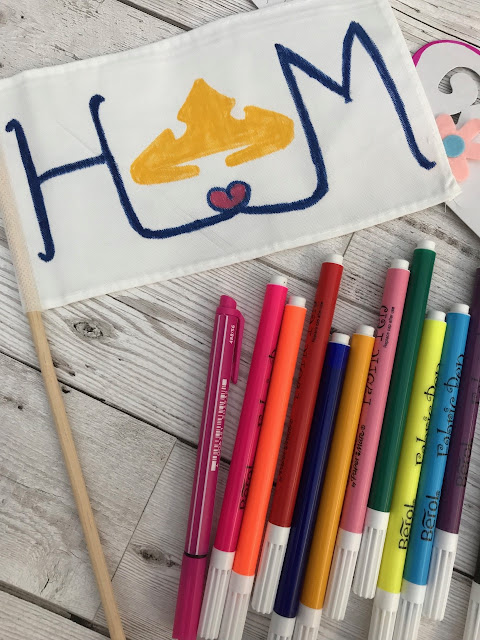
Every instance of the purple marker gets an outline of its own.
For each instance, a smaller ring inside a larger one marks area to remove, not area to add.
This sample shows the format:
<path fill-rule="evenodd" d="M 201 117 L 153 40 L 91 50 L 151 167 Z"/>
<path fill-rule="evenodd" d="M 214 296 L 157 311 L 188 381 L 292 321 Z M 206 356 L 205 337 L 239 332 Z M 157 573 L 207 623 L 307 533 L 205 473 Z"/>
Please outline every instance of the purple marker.
<path fill-rule="evenodd" d="M 442 620 L 444 616 L 449 592 L 455 558 L 466 484 L 479 405 L 480 391 L 480 269 L 477 268 L 471 312 L 471 319 L 468 333 L 462 374 L 458 394 L 456 409 L 437 522 L 423 614 L 432 620 Z"/>
<path fill-rule="evenodd" d="M 236 308 L 236 302 L 230 296 L 221 296 L 220 304 L 216 312 L 209 366 L 192 494 L 191 498 L 189 518 L 172 637 L 179 640 L 196 640 L 204 585 L 211 530 L 225 415 L 230 381 L 237 383 L 244 321 L 242 314 Z"/>

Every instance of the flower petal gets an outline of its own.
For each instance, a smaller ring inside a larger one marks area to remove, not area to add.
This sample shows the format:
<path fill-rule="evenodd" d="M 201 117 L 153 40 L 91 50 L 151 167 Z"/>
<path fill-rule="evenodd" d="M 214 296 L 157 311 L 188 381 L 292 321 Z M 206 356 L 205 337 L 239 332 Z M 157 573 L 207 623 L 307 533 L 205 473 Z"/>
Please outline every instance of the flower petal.
<path fill-rule="evenodd" d="M 455 158 L 449 158 L 449 163 L 453 174 L 457 181 L 460 182 L 465 181 L 469 174 L 469 170 L 467 160 L 464 153 L 462 155 Z"/>
<path fill-rule="evenodd" d="M 478 143 L 470 142 L 466 142 L 466 145 L 465 154 L 468 159 L 475 160 L 480 160 L 480 144 Z"/>
<path fill-rule="evenodd" d="M 480 119 L 476 118 L 469 121 L 462 126 L 457 132 L 466 142 L 471 141 L 474 137 L 480 133 Z"/>
<path fill-rule="evenodd" d="M 440 114 L 442 115 L 437 116 L 436 121 L 440 134 L 442 138 L 446 137 L 447 135 L 456 134 L 456 126 L 453 120 L 450 115 L 444 114 Z"/>

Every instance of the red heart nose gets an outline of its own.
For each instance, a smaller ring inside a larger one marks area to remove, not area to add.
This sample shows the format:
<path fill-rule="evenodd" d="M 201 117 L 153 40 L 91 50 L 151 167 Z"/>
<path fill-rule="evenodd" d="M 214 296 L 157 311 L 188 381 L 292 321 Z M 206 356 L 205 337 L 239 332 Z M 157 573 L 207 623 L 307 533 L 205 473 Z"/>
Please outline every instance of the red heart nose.
<path fill-rule="evenodd" d="M 230 210 L 242 203 L 246 199 L 247 193 L 246 186 L 242 183 L 238 182 L 236 183 L 232 183 L 225 189 L 220 188 L 212 189 L 209 193 L 209 199 L 210 203 L 214 208 L 224 210 Z"/>

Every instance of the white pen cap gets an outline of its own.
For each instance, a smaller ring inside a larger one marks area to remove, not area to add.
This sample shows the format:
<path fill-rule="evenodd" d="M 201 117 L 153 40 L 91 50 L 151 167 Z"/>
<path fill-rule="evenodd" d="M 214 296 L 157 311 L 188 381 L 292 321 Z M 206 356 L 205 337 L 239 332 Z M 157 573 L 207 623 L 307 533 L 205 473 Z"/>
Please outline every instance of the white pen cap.
<path fill-rule="evenodd" d="M 269 283 L 270 284 L 287 287 L 287 278 L 284 276 L 280 275 L 276 275 L 271 278 L 271 279 Z"/>
<path fill-rule="evenodd" d="M 432 554 L 429 572 L 423 615 L 433 620 L 443 620 L 445 613 L 452 576 L 458 540 L 458 534 L 447 532 L 437 528 L 435 532 Z"/>
<path fill-rule="evenodd" d="M 372 612 L 369 631 L 368 640 L 392 640 L 396 618 L 400 597 L 400 593 L 393 593 L 377 588 L 375 595 Z"/>
<path fill-rule="evenodd" d="M 472 584 L 467 615 L 464 631 L 463 640 L 477 640 L 479 635 L 480 623 L 480 585 L 473 580 Z"/>
<path fill-rule="evenodd" d="M 235 552 L 229 552 L 218 550 L 213 546 L 203 600 L 198 631 L 198 636 L 203 639 L 208 640 L 216 640 L 219 635 L 221 621 L 228 589 L 229 581 L 235 555 Z"/>
<path fill-rule="evenodd" d="M 244 628 L 247 615 L 249 602 L 254 580 L 254 576 L 245 576 L 232 571 L 230 577 L 226 601 L 221 624 L 219 636 L 220 640 L 241 640 L 243 635 Z"/>
<path fill-rule="evenodd" d="M 343 265 L 343 256 L 340 254 L 335 253 L 328 255 L 324 262 L 336 264 L 341 265 Z"/>
<path fill-rule="evenodd" d="M 273 612 L 270 623 L 267 640 L 291 640 L 294 633 L 296 618 L 287 618 L 279 615 L 275 612 Z"/>
<path fill-rule="evenodd" d="M 426 585 L 420 585 L 403 580 L 399 606 L 396 621 L 394 635 L 394 640 L 416 640 L 420 624 L 426 589 Z"/>
<path fill-rule="evenodd" d="M 255 583 L 251 605 L 254 610 L 263 614 L 268 614 L 272 612 L 282 568 L 290 531 L 290 527 L 282 527 L 269 522 L 267 526 L 261 554 L 260 562 Z"/>
<path fill-rule="evenodd" d="M 335 549 L 328 582 L 324 606 L 324 614 L 328 617 L 334 620 L 342 620 L 344 619 L 349 597 L 359 550 L 362 537 L 362 533 L 355 533 L 339 528 L 338 530 Z"/>
<path fill-rule="evenodd" d="M 395 269 L 399 269 L 408 270 L 409 268 L 409 263 L 407 260 L 401 259 L 393 259 L 391 263 L 389 268 Z"/>
<path fill-rule="evenodd" d="M 364 528 L 353 583 L 353 589 L 354 593 L 361 597 L 371 599 L 374 597 L 378 578 L 383 550 L 389 518 L 389 513 L 375 510 L 367 508 Z"/>
<path fill-rule="evenodd" d="M 301 603 L 300 603 L 294 631 L 293 640 L 316 640 L 322 616 L 322 609 L 313 609 Z"/>
<path fill-rule="evenodd" d="M 431 240 L 426 239 L 421 241 L 417 244 L 416 249 L 427 249 L 433 251 L 435 250 L 435 242 Z"/>

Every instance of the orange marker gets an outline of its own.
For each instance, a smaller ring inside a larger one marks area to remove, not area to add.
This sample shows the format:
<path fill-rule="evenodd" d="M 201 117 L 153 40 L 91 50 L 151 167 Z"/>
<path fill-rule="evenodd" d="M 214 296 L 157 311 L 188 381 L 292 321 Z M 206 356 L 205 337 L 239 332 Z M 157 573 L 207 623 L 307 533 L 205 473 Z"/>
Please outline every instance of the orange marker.
<path fill-rule="evenodd" d="M 305 299 L 297 296 L 290 296 L 284 312 L 266 404 L 245 511 L 242 523 L 219 636 L 220 640 L 241 640 L 242 636 L 255 574 L 274 477 L 298 354 L 306 312 Z"/>
<path fill-rule="evenodd" d="M 323 605 L 346 488 L 355 440 L 374 343 L 374 331 L 372 327 L 362 325 L 352 337 L 351 346 L 329 457 L 305 578 L 298 615 L 295 623 L 294 639 L 316 637 L 320 623 Z"/>

